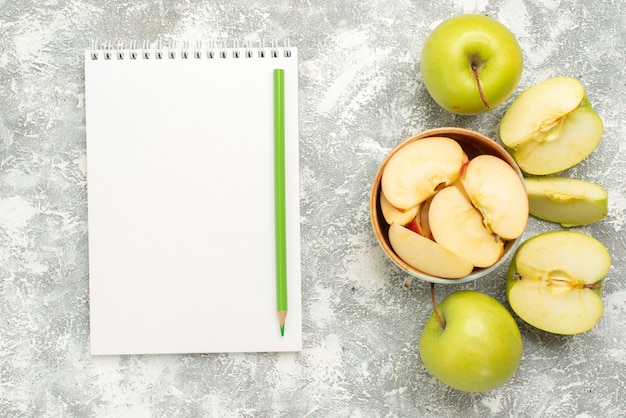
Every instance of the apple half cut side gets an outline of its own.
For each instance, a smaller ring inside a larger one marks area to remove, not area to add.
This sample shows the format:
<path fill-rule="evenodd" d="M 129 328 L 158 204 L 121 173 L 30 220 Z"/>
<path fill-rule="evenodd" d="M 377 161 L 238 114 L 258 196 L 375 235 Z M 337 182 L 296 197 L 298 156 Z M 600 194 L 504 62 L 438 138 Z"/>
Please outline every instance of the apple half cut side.
<path fill-rule="evenodd" d="M 601 295 L 603 281 L 609 270 L 611 262 L 608 250 L 599 240 L 582 233 L 562 230 L 539 234 L 529 239 L 520 246 L 513 258 L 507 276 L 507 298 L 512 309 L 522 320 L 535 327 L 548 332 L 567 335 L 583 333 L 594 327 L 602 316 L 604 307 Z"/>
<path fill-rule="evenodd" d="M 598 184 L 578 179 L 552 176 L 545 177 L 528 177 L 525 181 L 529 198 L 530 214 L 540 219 L 561 224 L 564 227 L 581 226 L 597 222 L 605 218 L 608 213 L 608 192 Z"/>
<path fill-rule="evenodd" d="M 447 279 L 454 279 L 464 277 L 471 273 L 474 267 L 470 261 L 446 249 L 439 244 L 431 240 L 400 225 L 394 223 L 390 225 L 388 235 L 391 247 L 398 256 L 409 265 L 422 272 L 430 275 Z"/>
<path fill-rule="evenodd" d="M 490 267 L 500 259 L 504 251 L 504 245 L 502 240 L 494 236 L 491 230 L 486 226 L 480 213 L 472 204 L 463 191 L 457 185 L 451 185 L 441 190 L 433 197 L 429 213 L 429 223 L 435 241 L 445 248 L 469 260 L 477 267 Z"/>
<path fill-rule="evenodd" d="M 515 99 L 502 118 L 499 131 L 501 141 L 507 148 L 521 169 L 528 174 L 539 175 L 549 175 L 565 170 L 577 164 L 587 157 L 598 145 L 603 133 L 603 121 L 593 109 L 588 99 L 583 85 L 577 79 L 570 77 L 553 77 L 528 88 Z"/>
<path fill-rule="evenodd" d="M 528 222 L 529 208 L 528 198 L 524 184 L 517 172 L 508 164 L 499 158 L 491 155 L 481 155 L 474 158 L 467 163 L 461 173 L 461 182 L 472 203 L 482 214 L 486 226 L 495 234 L 502 239 L 509 240 L 515 239 L 522 235 Z"/>
<path fill-rule="evenodd" d="M 441 186 L 451 184 L 459 178 L 459 170 L 467 160 L 467 156 L 459 144 L 455 141 L 446 137 L 427 137 L 412 142 L 398 149 L 388 160 L 383 171 L 381 182 L 381 188 L 386 198 L 392 206 L 402 211 L 416 206 L 436 193 Z"/>

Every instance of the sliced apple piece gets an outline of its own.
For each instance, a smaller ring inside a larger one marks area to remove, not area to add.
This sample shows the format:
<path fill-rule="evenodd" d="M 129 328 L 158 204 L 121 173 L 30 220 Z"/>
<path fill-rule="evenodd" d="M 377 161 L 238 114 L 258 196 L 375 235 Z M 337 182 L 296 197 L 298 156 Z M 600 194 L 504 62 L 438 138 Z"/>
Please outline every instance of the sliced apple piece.
<path fill-rule="evenodd" d="M 412 221 L 408 223 L 405 227 L 414 232 L 423 236 L 424 236 L 424 233 L 421 225 L 419 213 L 418 214 Z"/>
<path fill-rule="evenodd" d="M 437 277 L 449 279 L 454 279 L 466 276 L 472 272 L 474 266 L 470 261 L 446 249 L 439 244 L 412 231 L 400 225 L 394 223 L 390 225 L 388 236 L 392 248 L 397 255 L 406 263 L 416 269 L 424 273 Z"/>
<path fill-rule="evenodd" d="M 603 133 L 603 122 L 597 113 L 593 110 L 585 92 L 584 86 L 577 79 L 570 77 L 555 77 L 546 80 L 527 89 L 515 99 L 503 117 L 500 126 L 500 138 L 522 170 L 527 173 L 537 175 L 553 174 L 569 168 L 586 158 L 598 145 Z"/>
<path fill-rule="evenodd" d="M 576 79 L 569 77 L 553 77 L 531 87 L 522 92 L 511 105 L 503 118 L 500 130 L 501 137 L 506 146 L 516 148 L 525 145 L 539 137 L 545 137 L 559 132 L 552 129 L 562 127 L 561 123 L 563 118 L 579 107 L 585 96 L 584 86 Z"/>
<path fill-rule="evenodd" d="M 503 253 L 503 242 L 492 234 L 491 230 L 484 225 L 482 216 L 459 187 L 453 185 L 440 190 L 433 198 L 430 206 L 429 221 L 434 240 L 445 248 L 467 259 L 477 267 L 489 267 L 496 263 L 501 257 Z"/>
<path fill-rule="evenodd" d="M 603 281 L 609 270 L 611 262 L 608 250 L 600 241 L 588 235 L 577 232 L 560 230 L 541 234 L 527 240 L 518 248 L 509 268 L 507 279 L 507 296 L 510 306 L 521 319 L 533 326 L 548 332 L 559 334 L 576 334 L 588 331 L 597 324 L 603 313 L 603 302 L 601 296 Z"/>
<path fill-rule="evenodd" d="M 598 184 L 578 179 L 552 176 L 528 178 L 525 181 L 530 203 L 530 214 L 538 218 L 548 221 L 558 223 L 565 227 L 586 225 L 602 220 L 608 214 L 608 192 Z"/>
<path fill-rule="evenodd" d="M 417 233 L 429 239 L 433 239 L 428 217 L 429 215 L 429 208 L 433 197 L 431 197 L 423 202 L 419 205 L 419 209 L 415 217 L 407 224 L 404 226 L 412 231 Z"/>
<path fill-rule="evenodd" d="M 421 234 L 426 238 L 433 239 L 432 232 L 429 221 L 429 215 L 430 207 L 433 197 L 431 197 L 425 201 L 420 205 L 420 209 L 418 217 L 419 217 L 419 222 Z"/>
<path fill-rule="evenodd" d="M 402 211 L 398 209 L 389 203 L 384 194 L 381 191 L 380 196 L 380 201 L 381 209 L 383 216 L 385 220 L 388 224 L 397 223 L 401 225 L 406 225 L 413 221 L 420 209 L 419 205 L 413 207 L 406 210 Z"/>
<path fill-rule="evenodd" d="M 400 148 L 389 158 L 384 169 L 381 180 L 381 186 L 384 194 L 391 205 L 402 211 L 416 206 L 431 196 L 441 187 L 452 183 L 458 179 L 460 169 L 467 160 L 466 154 L 457 142 L 447 137 L 428 137 L 414 141 Z"/>
<path fill-rule="evenodd" d="M 486 226 L 495 234 L 501 238 L 507 240 L 515 239 L 523 234 L 527 224 L 529 211 L 528 197 L 522 180 L 518 174 L 509 164 L 497 157 L 490 155 L 480 155 L 469 161 L 464 168 L 461 175 L 461 182 L 473 205 L 481 212 Z"/>

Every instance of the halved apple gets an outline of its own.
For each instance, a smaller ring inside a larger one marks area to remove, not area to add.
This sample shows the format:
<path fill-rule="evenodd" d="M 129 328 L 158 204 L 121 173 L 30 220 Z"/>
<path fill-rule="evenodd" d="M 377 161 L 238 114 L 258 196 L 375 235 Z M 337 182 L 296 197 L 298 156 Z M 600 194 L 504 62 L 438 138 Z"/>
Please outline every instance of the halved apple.
<path fill-rule="evenodd" d="M 405 262 L 416 269 L 422 272 L 433 276 L 450 279 L 454 279 L 463 277 L 471 273 L 474 266 L 469 260 L 446 249 L 439 244 L 431 240 L 400 225 L 394 223 L 390 225 L 388 235 L 391 246 L 395 253 Z"/>
<path fill-rule="evenodd" d="M 525 180 L 530 206 L 530 214 L 544 220 L 561 224 L 565 227 L 585 225 L 602 220 L 608 214 L 608 192 L 598 184 L 578 179 L 552 176 L 546 177 L 530 177 Z"/>
<path fill-rule="evenodd" d="M 429 221 L 434 240 L 445 248 L 467 259 L 477 267 L 489 267 L 499 260 L 503 253 L 504 244 L 497 236 L 493 236 L 492 231 L 484 224 L 482 215 L 472 204 L 467 196 L 457 185 L 451 185 L 439 191 L 433 198 L 430 206 Z"/>
<path fill-rule="evenodd" d="M 597 113 L 593 110 L 580 81 L 571 77 L 553 77 L 527 89 L 515 99 L 504 115 L 500 125 L 500 138 L 522 170 L 528 174 L 541 175 L 553 174 L 569 168 L 586 158 L 598 145 L 603 133 L 603 122 Z"/>
<path fill-rule="evenodd" d="M 413 221 L 420 209 L 419 205 L 413 207 L 406 210 L 402 211 L 393 206 L 387 199 L 382 191 L 381 191 L 379 199 L 382 213 L 385 220 L 388 224 L 397 223 L 401 225 L 406 225 Z"/>
<path fill-rule="evenodd" d="M 499 237 L 506 240 L 514 239 L 522 235 L 527 225 L 529 210 L 528 197 L 522 180 L 518 174 L 509 164 L 497 157 L 490 155 L 480 155 L 469 161 L 464 168 L 461 175 L 461 182 L 472 203 L 482 214 L 486 227 Z"/>
<path fill-rule="evenodd" d="M 390 204 L 402 211 L 415 207 L 436 193 L 440 187 L 451 184 L 459 178 L 459 170 L 467 160 L 467 156 L 459 144 L 455 141 L 446 137 L 429 137 L 414 141 L 400 148 L 389 158 L 384 169 L 381 180 L 382 191 Z"/>
<path fill-rule="evenodd" d="M 539 234 L 523 243 L 515 253 L 509 269 L 507 279 L 507 296 L 510 306 L 521 319 L 533 326 L 548 332 L 559 334 L 576 334 L 588 331 L 597 324 L 603 313 L 603 302 L 601 296 L 603 281 L 609 270 L 611 262 L 608 250 L 600 241 L 588 235 L 577 232 L 561 230 Z"/>

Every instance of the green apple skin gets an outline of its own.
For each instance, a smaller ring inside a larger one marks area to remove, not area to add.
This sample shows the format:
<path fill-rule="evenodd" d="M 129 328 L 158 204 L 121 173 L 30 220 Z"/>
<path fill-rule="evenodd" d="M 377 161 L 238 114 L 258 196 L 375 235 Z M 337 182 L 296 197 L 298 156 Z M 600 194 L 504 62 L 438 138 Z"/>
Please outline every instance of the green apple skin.
<path fill-rule="evenodd" d="M 517 40 L 511 31 L 498 21 L 482 15 L 474 14 L 466 14 L 447 19 L 434 29 L 425 42 L 421 57 L 421 72 L 424 83 L 432 98 L 444 109 L 457 114 L 476 114 L 488 111 L 500 105 L 512 95 L 517 87 L 521 78 L 523 67 L 523 55 Z M 477 66 L 480 82 L 489 107 L 485 105 L 480 95 L 472 68 L 472 63 Z"/>
<path fill-rule="evenodd" d="M 464 290 L 453 293 L 440 302 L 438 308 L 446 323 L 446 328 L 442 328 L 434 312 L 427 321 L 419 345 L 421 359 L 428 371 L 442 382 L 453 388 L 469 392 L 483 392 L 492 390 L 506 383 L 513 375 L 517 369 L 523 355 L 523 343 L 519 328 L 509 311 L 495 299 L 483 293 L 470 290 Z"/>
<path fill-rule="evenodd" d="M 608 191 L 598 184 L 578 179 L 553 176 L 545 176 L 541 177 L 527 177 L 525 181 L 530 207 L 530 214 L 540 219 L 560 224 L 564 227 L 580 226 L 598 222 L 605 218 L 608 213 Z"/>
<path fill-rule="evenodd" d="M 564 335 L 580 334 L 589 331 L 600 321 L 604 311 L 604 306 L 601 294 L 605 278 L 611 266 L 611 258 L 608 249 L 598 240 L 590 236 L 579 232 L 564 230 L 557 230 L 536 235 L 522 243 L 514 255 L 507 274 L 506 293 L 509 304 L 514 312 L 524 321 L 534 327 L 547 332 Z"/>

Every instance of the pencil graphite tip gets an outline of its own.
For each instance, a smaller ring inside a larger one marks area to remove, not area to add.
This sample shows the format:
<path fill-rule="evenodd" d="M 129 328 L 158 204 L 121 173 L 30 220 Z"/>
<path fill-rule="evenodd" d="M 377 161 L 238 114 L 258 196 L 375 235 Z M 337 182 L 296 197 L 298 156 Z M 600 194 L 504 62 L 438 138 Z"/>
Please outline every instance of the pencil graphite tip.
<path fill-rule="evenodd" d="M 280 326 L 281 336 L 284 336 L 284 327 L 285 329 L 284 325 L 282 325 Z"/>

